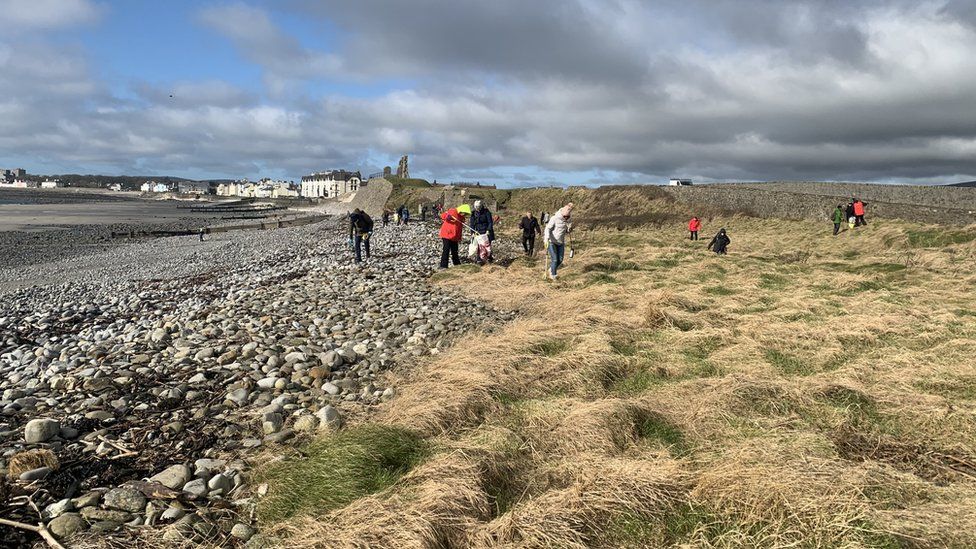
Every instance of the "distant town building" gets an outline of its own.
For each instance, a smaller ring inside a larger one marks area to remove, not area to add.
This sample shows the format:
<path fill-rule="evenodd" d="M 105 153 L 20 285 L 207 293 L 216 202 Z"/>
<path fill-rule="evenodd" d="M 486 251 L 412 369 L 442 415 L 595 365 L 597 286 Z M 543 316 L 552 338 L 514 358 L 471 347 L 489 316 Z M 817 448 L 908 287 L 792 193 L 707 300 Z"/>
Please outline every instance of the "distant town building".
<path fill-rule="evenodd" d="M 148 193 L 164 193 L 174 191 L 176 191 L 175 185 L 171 186 L 165 183 L 152 181 L 145 181 L 140 187 L 140 191 Z"/>
<path fill-rule="evenodd" d="M 358 191 L 363 179 L 360 172 L 350 172 L 343 170 L 324 171 L 301 177 L 301 196 L 313 198 L 333 198 L 348 193 Z"/>
<path fill-rule="evenodd" d="M 669 182 L 669 186 L 691 186 L 693 183 L 691 179 L 670 178 Z"/>
<path fill-rule="evenodd" d="M 47 189 L 54 188 L 58 188 L 63 186 L 60 180 L 46 180 L 40 183 L 40 187 Z"/>
<path fill-rule="evenodd" d="M 108 186 L 108 189 L 117 192 L 122 191 L 122 185 L 118 183 L 113 183 Z"/>
<path fill-rule="evenodd" d="M 208 182 L 188 181 L 179 182 L 178 188 L 179 192 L 183 194 L 203 195 L 209 193 L 210 186 Z"/>
<path fill-rule="evenodd" d="M 12 184 L 16 180 L 20 179 L 24 179 L 27 175 L 26 170 L 22 168 L 15 169 L 4 169 L 0 178 L 0 183 L 5 183 Z"/>
<path fill-rule="evenodd" d="M 216 193 L 219 196 L 229 197 L 244 196 L 244 191 L 247 186 L 251 184 L 246 178 L 228 183 L 221 183 L 217 186 Z"/>

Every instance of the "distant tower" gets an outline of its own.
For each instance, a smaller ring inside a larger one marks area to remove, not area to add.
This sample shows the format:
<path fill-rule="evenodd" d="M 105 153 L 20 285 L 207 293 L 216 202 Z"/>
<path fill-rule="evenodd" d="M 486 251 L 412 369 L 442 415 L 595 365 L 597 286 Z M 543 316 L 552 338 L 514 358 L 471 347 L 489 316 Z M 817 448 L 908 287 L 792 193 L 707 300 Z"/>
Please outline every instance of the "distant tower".
<path fill-rule="evenodd" d="M 408 157 L 409 156 L 405 155 L 400 159 L 397 171 L 397 178 L 407 179 L 409 178 Z"/>

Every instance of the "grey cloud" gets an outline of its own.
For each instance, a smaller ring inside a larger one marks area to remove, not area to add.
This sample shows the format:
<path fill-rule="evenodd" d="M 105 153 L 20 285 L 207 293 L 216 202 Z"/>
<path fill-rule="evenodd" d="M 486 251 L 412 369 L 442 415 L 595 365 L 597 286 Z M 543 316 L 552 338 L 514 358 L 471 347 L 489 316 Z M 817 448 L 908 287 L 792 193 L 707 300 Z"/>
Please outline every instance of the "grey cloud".
<path fill-rule="evenodd" d="M 340 69 L 341 63 L 339 59 L 332 55 L 307 49 L 295 38 L 287 35 L 271 20 L 266 11 L 241 3 L 237 3 L 206 8 L 198 16 L 202 23 L 220 33 L 232 41 L 248 59 L 264 67 L 271 73 L 269 83 L 274 83 L 275 79 L 301 79 L 322 77 L 333 73 Z"/>
<path fill-rule="evenodd" d="M 120 100 L 99 87 L 83 57 L 36 43 L 0 43 L 0 71 L 30 70 L 36 84 L 29 93 L 0 80 L 0 115 L 18 131 L 0 137 L 0 149 L 25 157 L 143 171 L 195 170 L 232 176 L 280 173 L 294 178 L 310 170 L 337 167 L 376 169 L 410 153 L 412 171 L 440 180 L 465 179 L 536 183 L 559 180 L 559 173 L 597 173 L 591 182 L 661 181 L 674 174 L 711 179 L 921 179 L 976 172 L 976 79 L 968 69 L 976 47 L 976 29 L 958 26 L 954 5 L 865 2 L 683 2 L 647 4 L 631 0 L 457 2 L 427 0 L 412 3 L 330 0 L 322 3 L 292 2 L 291 8 L 326 19 L 340 27 L 343 47 L 331 55 L 310 50 L 276 26 L 267 11 L 239 4 L 210 9 L 201 19 L 234 42 L 245 57 L 265 68 L 269 80 L 329 79 L 335 66 L 367 75 L 411 75 L 409 87 L 370 97 L 257 96 L 220 81 L 134 85 L 137 100 Z M 696 24 L 710 35 L 692 34 Z"/>
<path fill-rule="evenodd" d="M 614 2 L 603 2 L 590 9 L 575 1 L 553 0 L 496 0 L 489 2 L 474 0 L 424 0 L 413 2 L 388 2 L 381 0 L 348 0 L 300 1 L 290 3 L 297 9 L 335 22 L 347 35 L 344 43 L 349 69 L 376 75 L 410 75 L 456 71 L 479 74 L 485 73 L 526 78 L 611 79 L 632 82 L 645 76 L 646 54 L 633 44 L 624 43 L 615 33 L 612 17 L 621 15 Z"/>

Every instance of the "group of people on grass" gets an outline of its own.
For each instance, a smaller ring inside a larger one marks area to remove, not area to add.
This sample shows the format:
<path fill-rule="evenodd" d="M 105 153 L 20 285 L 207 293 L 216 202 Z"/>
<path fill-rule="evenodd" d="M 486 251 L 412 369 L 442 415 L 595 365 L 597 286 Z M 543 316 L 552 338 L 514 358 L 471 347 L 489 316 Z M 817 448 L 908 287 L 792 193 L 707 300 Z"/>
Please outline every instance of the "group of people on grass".
<path fill-rule="evenodd" d="M 466 217 L 466 212 L 462 207 L 450 209 L 440 215 L 442 223 L 439 235 L 442 240 L 442 253 L 439 268 L 446 269 L 449 265 L 449 259 L 455 266 L 460 264 L 458 247 L 464 235 L 464 227 L 469 228 L 474 236 L 472 244 L 477 246 L 477 253 L 468 255 L 475 255 L 478 263 L 482 265 L 493 260 L 490 249 L 490 243 L 495 240 L 494 225 L 498 218 L 489 211 L 479 199 L 474 204 L 474 209 L 470 211 L 470 223 Z M 571 219 L 573 204 L 569 203 L 550 217 L 544 212 L 537 219 L 531 211 L 527 211 L 518 224 L 522 234 L 521 240 L 524 253 L 528 256 L 535 255 L 535 240 L 538 235 L 542 235 L 549 254 L 547 276 L 553 280 L 557 279 L 558 271 L 565 257 L 566 237 L 572 230 Z M 484 248 L 483 242 L 487 242 L 488 248 Z M 540 219 L 548 221 L 540 223 Z"/>
<path fill-rule="evenodd" d="M 499 218 L 490 211 L 481 200 L 475 200 L 473 209 L 466 204 L 445 210 L 441 204 L 434 204 L 429 210 L 442 221 L 439 233 L 442 242 L 442 250 L 439 268 L 446 269 L 450 263 L 460 265 L 459 245 L 467 231 L 472 237 L 468 253 L 480 266 L 494 261 L 491 246 L 495 239 L 495 226 Z M 535 255 L 535 243 L 537 236 L 542 236 L 545 249 L 548 253 L 547 276 L 556 281 L 558 270 L 565 258 L 566 240 L 573 228 L 572 219 L 573 204 L 569 203 L 551 215 L 542 211 L 537 219 L 531 211 L 526 211 L 518 226 L 521 231 L 521 242 L 525 255 L 531 257 Z M 364 250 L 366 259 L 370 257 L 369 238 L 373 230 L 373 220 L 363 211 L 357 209 L 350 214 L 349 244 L 354 250 L 357 264 L 361 262 Z M 834 227 L 833 235 L 837 235 L 842 224 L 847 221 L 851 229 L 867 224 L 865 217 L 866 203 L 853 197 L 846 208 L 838 204 L 831 217 Z M 707 249 L 719 255 L 726 255 L 731 241 L 725 228 L 721 228 L 708 244 Z M 410 211 L 404 204 L 394 211 L 383 210 L 383 226 L 387 225 L 391 215 L 395 213 L 397 225 L 409 223 Z M 697 242 L 702 226 L 701 219 L 696 216 L 688 222 L 689 239 Z M 422 205 L 419 209 L 422 221 L 426 221 L 427 205 Z"/>
<path fill-rule="evenodd" d="M 838 204 L 831 217 L 834 226 L 832 234 L 837 235 L 840 231 L 841 226 L 846 220 L 851 230 L 859 226 L 866 226 L 865 213 L 867 204 L 856 198 L 852 198 L 844 209 L 842 205 Z"/>

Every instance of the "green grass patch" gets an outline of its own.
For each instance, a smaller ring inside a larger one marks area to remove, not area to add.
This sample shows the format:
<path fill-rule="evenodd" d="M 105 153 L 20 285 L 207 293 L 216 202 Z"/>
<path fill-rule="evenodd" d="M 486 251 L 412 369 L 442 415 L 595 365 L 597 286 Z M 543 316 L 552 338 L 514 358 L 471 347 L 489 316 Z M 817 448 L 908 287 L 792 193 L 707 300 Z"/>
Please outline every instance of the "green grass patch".
<path fill-rule="evenodd" d="M 785 276 L 773 273 L 762 273 L 760 276 L 759 287 L 768 290 L 779 290 L 783 289 L 788 285 L 790 280 Z"/>
<path fill-rule="evenodd" d="M 876 262 L 864 264 L 859 264 L 839 262 L 827 262 L 822 264 L 822 267 L 836 271 L 846 272 L 854 274 L 887 274 L 899 272 L 907 270 L 907 265 L 903 263 L 881 262 Z"/>
<path fill-rule="evenodd" d="M 648 263 L 652 267 L 660 269 L 670 269 L 676 267 L 680 264 L 680 257 L 671 256 L 669 257 L 660 257 L 653 260 Z"/>
<path fill-rule="evenodd" d="M 705 287 L 703 291 L 707 294 L 711 295 L 722 296 L 728 296 L 733 295 L 737 292 L 724 286 L 711 286 L 709 287 Z"/>
<path fill-rule="evenodd" d="M 879 291 L 892 291 L 894 287 L 887 282 L 887 281 L 874 279 L 860 282 L 853 286 L 839 293 L 839 295 L 853 295 L 864 292 Z"/>
<path fill-rule="evenodd" d="M 613 273 L 625 271 L 635 271 L 640 270 L 640 266 L 636 263 L 616 258 L 586 265 L 580 271 L 584 273 L 594 272 L 607 273 Z"/>
<path fill-rule="evenodd" d="M 585 285 L 589 286 L 592 285 L 611 284 L 615 284 L 619 283 L 618 280 L 609 274 L 605 273 L 597 273 L 589 276 L 586 280 Z"/>
<path fill-rule="evenodd" d="M 376 425 L 364 425 L 339 432 L 332 436 L 317 440 L 302 449 L 302 456 L 291 457 L 273 465 L 258 474 L 258 479 L 270 486 L 269 494 L 258 505 L 258 516 L 262 522 L 270 523 L 301 515 L 312 514 L 316 515 L 341 508 L 360 498 L 380 491 L 392 485 L 396 480 L 426 459 L 430 452 L 429 445 L 417 435 L 402 428 Z"/>
<path fill-rule="evenodd" d="M 662 416 L 655 414 L 648 414 L 641 418 L 636 426 L 636 434 L 640 439 L 658 442 L 667 447 L 671 454 L 677 456 L 682 456 L 686 455 L 690 452 L 690 448 L 682 431 L 675 425 Z"/>
<path fill-rule="evenodd" d="M 628 232 L 617 232 L 619 233 L 607 234 L 591 233 L 586 236 L 585 244 L 589 247 L 604 246 L 615 248 L 634 248 L 642 245 L 642 241 Z"/>
<path fill-rule="evenodd" d="M 962 376 L 958 377 L 950 377 L 942 379 L 926 379 L 912 384 L 917 388 L 927 393 L 939 395 L 947 398 L 951 400 L 961 399 L 968 400 L 976 400 L 976 378 L 969 376 Z"/>
<path fill-rule="evenodd" d="M 765 351 L 764 356 L 768 363 L 782 373 L 788 375 L 796 375 L 803 376 L 812 374 L 816 370 L 808 363 L 795 356 L 773 349 L 769 349 Z"/>
<path fill-rule="evenodd" d="M 698 340 L 690 346 L 685 348 L 680 351 L 681 355 L 687 360 L 690 366 L 683 377 L 689 378 L 718 377 L 724 375 L 724 371 L 719 367 L 708 360 L 712 353 L 721 346 L 722 340 L 718 337 L 709 337 Z"/>
<path fill-rule="evenodd" d="M 461 277 L 466 274 L 479 271 L 482 268 L 474 264 L 463 264 L 461 265 L 455 266 L 436 272 L 430 276 L 430 281 L 433 282 L 448 280 Z"/>
<path fill-rule="evenodd" d="M 564 352 L 569 349 L 571 343 L 569 339 L 553 339 L 537 343 L 529 347 L 530 353 L 550 357 L 554 357 Z"/>
<path fill-rule="evenodd" d="M 940 248 L 952 245 L 961 244 L 976 240 L 976 233 L 968 231 L 935 229 L 906 230 L 906 235 L 910 246 L 918 248 Z"/>
<path fill-rule="evenodd" d="M 673 379 L 665 370 L 661 369 L 646 367 L 642 367 L 619 377 L 609 380 L 607 388 L 609 392 L 623 396 L 634 396 L 642 394 L 654 387 L 664 384 Z"/>

